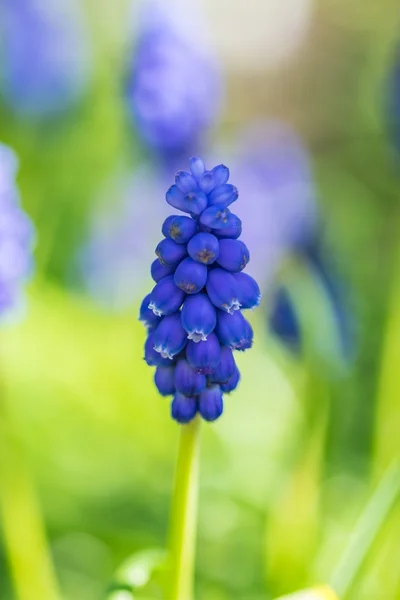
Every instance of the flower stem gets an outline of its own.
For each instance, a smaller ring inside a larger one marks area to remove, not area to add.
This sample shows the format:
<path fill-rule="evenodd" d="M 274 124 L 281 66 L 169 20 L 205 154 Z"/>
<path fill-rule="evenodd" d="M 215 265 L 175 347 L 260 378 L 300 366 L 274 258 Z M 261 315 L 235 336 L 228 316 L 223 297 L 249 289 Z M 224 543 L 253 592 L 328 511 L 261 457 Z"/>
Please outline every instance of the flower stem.
<path fill-rule="evenodd" d="M 3 422 L 1 447 L 0 476 L 0 511 L 2 518 L 3 538 L 6 551 L 18 600 L 61 600 L 50 555 L 40 509 L 31 477 L 19 445 L 7 431 Z"/>
<path fill-rule="evenodd" d="M 170 565 L 167 600 L 193 600 L 193 587 L 196 539 L 199 472 L 200 438 L 200 419 L 198 415 L 191 423 L 181 426 L 181 430 L 173 501 L 171 519 L 170 542 Z"/>
<path fill-rule="evenodd" d="M 349 592 L 354 581 L 360 572 L 372 546 L 400 495 L 400 463 L 396 460 L 388 469 L 359 520 L 346 548 L 332 576 L 332 587 L 343 600 Z"/>

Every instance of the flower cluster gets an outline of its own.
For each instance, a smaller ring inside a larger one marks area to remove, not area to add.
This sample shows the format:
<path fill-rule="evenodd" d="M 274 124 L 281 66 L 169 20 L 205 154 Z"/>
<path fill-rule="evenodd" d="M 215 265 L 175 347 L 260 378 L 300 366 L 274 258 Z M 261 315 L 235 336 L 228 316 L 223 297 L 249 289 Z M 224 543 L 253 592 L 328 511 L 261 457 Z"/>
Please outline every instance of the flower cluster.
<path fill-rule="evenodd" d="M 0 45 L 1 63 L 0 67 L 1 93 L 7 105 L 16 113 L 31 118 L 42 118 L 67 110 L 79 100 L 87 89 L 92 65 L 88 38 L 80 3 L 76 0 L 14 0 L 10 2 L 0 2 Z"/>
<path fill-rule="evenodd" d="M 260 302 L 260 288 L 253 278 L 242 272 L 249 261 L 249 250 L 239 238 L 242 230 L 240 219 L 227 208 L 239 197 L 236 187 L 228 183 L 229 169 L 221 164 L 206 171 L 203 161 L 197 157 L 190 160 L 190 172 L 180 171 L 176 174 L 176 184 L 167 190 L 166 199 L 169 204 L 190 216 L 168 216 L 162 227 L 164 238 L 156 248 L 157 259 L 152 263 L 151 273 L 156 285 L 142 302 L 139 319 L 147 326 L 148 335 L 145 345 L 145 360 L 149 366 L 156 366 L 155 383 L 162 396 L 173 395 L 171 416 L 180 423 L 190 422 L 198 411 L 205 420 L 215 421 L 223 412 L 223 393 L 230 393 L 238 384 L 240 375 L 233 356 L 233 350 L 246 350 L 252 346 L 253 330 L 240 309 L 254 309 Z"/>
<path fill-rule="evenodd" d="M 17 167 L 17 160 L 14 152 L 4 145 L 0 144 L 0 318 L 11 309 L 15 308 L 21 297 L 22 286 L 31 269 L 31 252 L 33 229 L 30 221 L 19 205 L 19 196 L 15 181 L 15 174 Z"/>
<path fill-rule="evenodd" d="M 134 50 L 134 59 L 131 64 L 126 87 L 127 106 L 140 136 L 147 145 L 169 161 L 172 155 L 181 155 L 186 153 L 199 143 L 199 139 L 207 128 L 211 125 L 218 111 L 220 86 L 216 64 L 203 38 L 199 33 L 201 25 L 186 5 L 172 7 L 158 0 L 153 0 L 143 6 L 140 16 L 138 44 Z"/>

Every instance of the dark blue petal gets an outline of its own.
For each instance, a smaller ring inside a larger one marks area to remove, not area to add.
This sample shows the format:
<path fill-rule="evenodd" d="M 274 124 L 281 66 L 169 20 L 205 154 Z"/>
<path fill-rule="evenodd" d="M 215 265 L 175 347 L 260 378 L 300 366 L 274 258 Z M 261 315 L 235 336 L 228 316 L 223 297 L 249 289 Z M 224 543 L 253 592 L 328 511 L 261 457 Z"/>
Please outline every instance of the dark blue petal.
<path fill-rule="evenodd" d="M 165 367 L 161 366 L 157 367 L 154 377 L 155 384 L 158 390 L 161 395 L 166 396 L 171 395 L 175 393 L 175 382 L 174 384 L 175 376 L 175 365 Z"/>
<path fill-rule="evenodd" d="M 233 374 L 226 383 L 222 383 L 220 386 L 222 391 L 225 393 L 229 393 L 234 390 L 235 390 L 240 380 L 240 373 L 238 368 L 236 367 L 235 371 Z"/>
<path fill-rule="evenodd" d="M 250 258 L 249 251 L 246 245 L 242 241 L 235 239 L 222 239 L 219 243 L 220 249 L 217 263 L 226 270 L 234 272 L 238 272 L 244 269 L 248 263 Z"/>
<path fill-rule="evenodd" d="M 172 314 L 180 308 L 183 302 L 185 296 L 184 292 L 175 285 L 173 276 L 167 276 L 159 281 L 153 289 L 151 293 L 149 307 L 157 316 Z"/>
<path fill-rule="evenodd" d="M 185 194 L 191 191 L 196 191 L 198 188 L 198 183 L 193 175 L 185 171 L 177 171 L 175 178 L 175 182 L 179 189 Z"/>
<path fill-rule="evenodd" d="M 216 310 L 206 294 L 201 293 L 186 297 L 181 312 L 181 321 L 184 328 L 188 334 L 188 339 L 198 342 L 206 340 L 208 335 L 215 329 L 216 323 Z"/>
<path fill-rule="evenodd" d="M 206 378 L 204 374 L 199 373 L 190 365 L 186 359 L 180 359 L 177 363 L 175 374 L 174 382 L 176 389 L 176 391 L 187 396 L 192 396 L 197 395 L 206 387 Z"/>
<path fill-rule="evenodd" d="M 229 314 L 223 311 L 217 311 L 217 320 L 216 333 L 221 344 L 228 346 L 233 349 L 242 350 L 246 350 L 252 346 L 253 336 L 253 331 L 249 322 L 245 319 L 240 311 L 237 311 L 232 314 Z"/>
<path fill-rule="evenodd" d="M 167 192 L 166 197 L 167 202 L 172 206 L 181 210 L 182 211 L 196 216 L 201 214 L 207 206 L 207 197 L 203 192 L 197 191 L 191 191 L 185 194 L 174 184 Z"/>
<path fill-rule="evenodd" d="M 144 353 L 145 351 L 144 358 L 146 362 L 149 366 L 171 366 L 171 361 L 167 358 L 163 358 L 160 353 L 157 352 L 154 348 L 154 338 L 155 332 L 152 333 L 150 333 L 146 340 L 145 344 Z"/>
<path fill-rule="evenodd" d="M 176 266 L 187 254 L 185 246 L 177 243 L 171 239 L 167 238 L 159 243 L 156 248 L 155 252 L 158 258 L 163 265 L 167 265 Z"/>
<path fill-rule="evenodd" d="M 162 231 L 166 238 L 170 238 L 178 244 L 185 244 L 193 237 L 197 230 L 197 223 L 190 217 L 175 215 L 177 216 L 168 217 L 164 223 Z"/>
<path fill-rule="evenodd" d="M 163 318 L 161 322 L 154 333 L 154 349 L 161 354 L 162 357 L 170 359 L 179 354 L 185 347 L 187 343 L 187 334 L 181 324 L 180 313 L 174 313 Z"/>
<path fill-rule="evenodd" d="M 210 232 L 220 238 L 228 237 L 231 238 L 236 238 L 240 236 L 242 229 L 242 224 L 240 219 L 227 208 L 222 208 L 219 206 L 210 206 L 200 215 L 200 227 L 202 230 Z"/>
<path fill-rule="evenodd" d="M 172 265 L 163 265 L 158 258 L 153 261 L 151 268 L 151 275 L 153 280 L 157 283 L 162 279 L 174 273 L 175 267 Z"/>
<path fill-rule="evenodd" d="M 205 166 L 203 160 L 198 157 L 192 157 L 189 161 L 190 168 L 191 172 L 196 179 L 198 180 L 201 176 L 205 170 Z"/>
<path fill-rule="evenodd" d="M 189 397 L 182 394 L 176 393 L 171 405 L 171 415 L 173 419 L 182 424 L 188 423 L 196 416 L 197 412 L 197 401 L 195 397 Z"/>
<path fill-rule="evenodd" d="M 151 298 L 151 294 L 148 294 L 143 300 L 141 304 L 139 315 L 139 320 L 147 327 L 149 332 L 153 331 L 157 327 L 160 322 L 161 318 L 159 316 L 155 315 L 153 311 L 149 307 L 150 300 Z"/>
<path fill-rule="evenodd" d="M 202 417 L 207 421 L 211 422 L 216 420 L 222 414 L 223 410 L 223 398 L 220 386 L 218 385 L 214 385 L 210 387 L 208 387 L 203 391 L 202 391 L 199 397 L 198 405 L 198 409 Z"/>
<path fill-rule="evenodd" d="M 213 234 L 201 232 L 196 234 L 188 243 L 187 250 L 190 257 L 197 262 L 207 265 L 212 264 L 218 258 L 219 252 L 219 243 L 217 238 Z"/>
<path fill-rule="evenodd" d="M 221 350 L 219 342 L 215 334 L 211 333 L 205 341 L 201 341 L 197 343 L 191 340 L 188 343 L 186 350 L 187 359 L 190 365 L 196 369 L 199 373 L 206 374 L 211 374 L 220 362 Z"/>
<path fill-rule="evenodd" d="M 220 268 L 216 268 L 210 271 L 209 270 L 206 286 L 207 292 L 212 303 L 217 307 L 229 313 L 239 310 L 240 306 L 238 299 L 237 283 L 231 273 Z"/>
<path fill-rule="evenodd" d="M 245 273 L 239 272 L 237 273 L 233 273 L 233 277 L 235 278 L 237 285 L 238 295 L 238 299 L 241 305 L 241 309 L 253 309 L 259 305 L 261 298 L 261 294 L 260 289 L 256 281 L 249 275 Z"/>
<path fill-rule="evenodd" d="M 238 197 L 238 191 L 236 187 L 230 184 L 225 183 L 225 184 L 215 187 L 209 195 L 208 200 L 209 206 L 213 206 L 226 207 L 236 201 Z"/>
<path fill-rule="evenodd" d="M 174 277 L 174 281 L 177 286 L 187 294 L 195 294 L 202 290 L 206 283 L 207 279 L 207 268 L 206 266 L 196 262 L 191 258 L 186 258 L 177 267 Z"/>
<path fill-rule="evenodd" d="M 231 376 L 235 373 L 237 369 L 231 348 L 224 346 L 221 349 L 221 359 L 219 365 L 215 369 L 213 374 L 208 377 L 209 381 L 213 383 L 219 383 L 217 384 L 227 383 Z"/>

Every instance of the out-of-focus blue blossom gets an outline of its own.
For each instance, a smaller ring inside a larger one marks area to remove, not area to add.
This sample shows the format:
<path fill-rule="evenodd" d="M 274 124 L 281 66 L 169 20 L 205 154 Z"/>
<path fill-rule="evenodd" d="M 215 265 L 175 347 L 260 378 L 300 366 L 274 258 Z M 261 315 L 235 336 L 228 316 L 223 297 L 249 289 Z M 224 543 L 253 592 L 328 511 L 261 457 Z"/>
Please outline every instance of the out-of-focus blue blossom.
<path fill-rule="evenodd" d="M 172 211 L 165 202 L 160 201 L 165 193 L 165 185 L 160 177 L 154 171 L 142 165 L 132 174 L 123 172 L 115 174 L 102 190 L 89 227 L 88 238 L 78 257 L 80 270 L 85 287 L 97 302 L 105 307 L 120 310 L 130 307 L 136 301 L 138 290 L 148 276 L 148 257 L 159 240 L 162 220 Z M 175 265 L 163 267 L 157 258 L 150 271 L 155 281 L 174 273 Z"/>
<path fill-rule="evenodd" d="M 238 153 L 232 171 L 244 201 L 238 204 L 237 212 L 247 237 L 251 242 L 251 265 L 250 272 L 259 283 L 263 294 L 271 283 L 282 261 L 287 254 L 306 243 L 315 232 L 317 225 L 316 191 L 309 156 L 301 140 L 289 126 L 278 122 L 256 123 L 247 129 L 237 140 Z"/>
<path fill-rule="evenodd" d="M 31 222 L 20 206 L 19 194 L 16 183 L 17 159 L 13 151 L 5 145 L 0 144 L 0 319 L 7 315 L 21 303 L 24 285 L 32 269 L 32 254 L 33 228 Z"/>
<path fill-rule="evenodd" d="M 190 162 L 190 172 L 178 172 L 175 183 L 166 193 L 166 202 L 191 215 L 195 228 L 187 227 L 181 217 L 168 217 L 161 228 L 166 238 L 155 247 L 160 264 L 175 265 L 175 273 L 159 280 L 153 263 L 151 267 L 152 277 L 158 280 L 151 293 L 144 298 L 140 308 L 139 318 L 146 325 L 148 335 L 145 345 L 145 360 L 149 365 L 158 367 L 155 378 L 156 385 L 163 396 L 169 388 L 174 394 L 171 409 L 172 417 L 180 423 L 187 423 L 199 412 L 206 421 L 215 421 L 223 412 L 223 389 L 228 393 L 237 387 L 240 376 L 231 350 L 246 350 L 252 346 L 253 330 L 241 311 L 240 296 L 243 300 L 246 308 L 254 308 L 259 303 L 260 289 L 250 276 L 234 277 L 246 266 L 250 256 L 247 247 L 237 237 L 237 229 L 233 230 L 235 239 L 230 239 L 224 230 L 222 237 L 218 235 L 218 225 L 211 234 L 202 220 L 203 212 L 217 207 L 221 215 L 215 217 L 223 223 L 228 219 L 227 205 L 238 198 L 237 188 L 228 183 L 229 169 L 221 164 L 208 172 L 202 160 L 194 157 Z M 158 352 L 163 360 L 168 359 L 175 370 L 174 387 L 170 383 L 170 373 L 159 368 L 164 365 L 153 355 Z M 161 321 L 153 330 L 153 322 L 146 312 L 151 309 Z M 172 238 L 180 235 L 185 229 L 185 243 L 177 243 Z"/>
<path fill-rule="evenodd" d="M 150 0 L 141 4 L 137 34 L 138 40 L 134 49 L 127 82 L 126 95 L 128 108 L 137 130 L 144 142 L 170 163 L 173 156 L 178 157 L 190 155 L 192 151 L 199 147 L 201 137 L 212 123 L 219 111 L 220 87 L 217 65 L 207 46 L 201 15 L 194 3 L 186 3 L 173 0 L 167 3 L 160 0 Z"/>
<path fill-rule="evenodd" d="M 5 101 L 12 110 L 29 117 L 44 117 L 66 110 L 78 101 L 86 90 L 90 79 L 92 64 L 88 36 L 83 19 L 80 2 L 72 0 L 0 0 L 0 74 L 1 92 Z"/>

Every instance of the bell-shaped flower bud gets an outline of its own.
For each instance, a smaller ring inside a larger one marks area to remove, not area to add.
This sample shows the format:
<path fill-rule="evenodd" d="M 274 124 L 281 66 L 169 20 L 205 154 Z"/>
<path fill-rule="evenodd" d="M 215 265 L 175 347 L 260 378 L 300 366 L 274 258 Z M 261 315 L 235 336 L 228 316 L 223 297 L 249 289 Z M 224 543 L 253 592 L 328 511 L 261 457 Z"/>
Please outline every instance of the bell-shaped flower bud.
<path fill-rule="evenodd" d="M 197 372 L 197 370 L 190 365 L 186 359 L 180 359 L 177 363 L 174 380 L 176 391 L 187 396 L 194 396 L 199 394 L 206 386 L 206 376 Z"/>
<path fill-rule="evenodd" d="M 221 349 L 221 357 L 220 362 L 215 369 L 213 374 L 209 376 L 208 380 L 213 383 L 219 383 L 217 384 L 227 383 L 232 375 L 234 374 L 237 369 L 231 348 L 227 346 L 223 346 Z"/>
<path fill-rule="evenodd" d="M 163 318 L 160 324 L 154 332 L 154 349 L 161 354 L 162 357 L 171 359 L 182 351 L 185 347 L 187 343 L 187 336 L 186 332 L 182 326 L 179 313 L 174 313 Z"/>
<path fill-rule="evenodd" d="M 176 286 L 188 294 L 195 294 L 202 290 L 206 283 L 208 274 L 206 265 L 195 262 L 192 258 L 185 258 L 178 266 L 175 272 L 174 281 Z"/>
<path fill-rule="evenodd" d="M 161 366 L 157 367 L 154 377 L 154 381 L 159 393 L 163 396 L 173 395 L 175 392 L 175 364 L 170 366 Z"/>
<path fill-rule="evenodd" d="M 177 311 L 182 305 L 185 295 L 183 291 L 175 285 L 173 275 L 164 278 L 158 282 L 151 292 L 149 307 L 157 316 L 168 315 Z"/>
<path fill-rule="evenodd" d="M 222 414 L 223 410 L 223 398 L 220 386 L 218 385 L 213 385 L 213 386 L 205 388 L 201 393 L 199 397 L 198 404 L 198 409 L 202 417 L 207 421 L 211 422 L 216 420 Z"/>
<path fill-rule="evenodd" d="M 181 322 L 188 335 L 188 339 L 196 342 L 205 341 L 207 337 L 215 328 L 217 319 L 215 306 L 211 302 L 206 294 L 201 293 L 186 297 L 181 312 Z"/>
<path fill-rule="evenodd" d="M 196 416 L 197 410 L 197 401 L 195 397 L 189 397 L 179 393 L 176 393 L 172 402 L 171 407 L 171 417 L 179 423 L 184 424 L 189 422 Z"/>
<path fill-rule="evenodd" d="M 155 252 L 158 258 L 163 265 L 167 265 L 176 266 L 187 254 L 185 245 L 178 244 L 171 239 L 167 238 L 159 243 L 156 248 Z"/>
<path fill-rule="evenodd" d="M 240 309 L 240 303 L 238 299 L 238 293 L 237 284 L 232 274 L 225 270 L 220 268 L 215 268 L 209 272 L 206 284 L 206 289 L 212 303 L 218 308 L 231 314 Z"/>
<path fill-rule="evenodd" d="M 187 250 L 190 257 L 197 262 L 207 265 L 212 264 L 218 258 L 219 252 L 219 243 L 217 238 L 213 235 L 209 233 L 199 232 L 188 242 Z"/>
<path fill-rule="evenodd" d="M 235 272 L 242 271 L 246 266 L 250 260 L 250 256 L 248 248 L 242 241 L 235 239 L 224 239 L 219 241 L 219 255 L 217 261 L 219 265 L 228 271 Z"/>
<path fill-rule="evenodd" d="M 251 347 L 253 339 L 253 331 L 251 326 L 239 310 L 231 314 L 229 314 L 223 311 L 218 311 L 217 316 L 217 320 L 216 333 L 222 345 L 235 349 L 243 351 Z"/>
<path fill-rule="evenodd" d="M 252 309 L 256 308 L 259 304 L 261 299 L 261 294 L 260 289 L 257 283 L 251 276 L 246 273 L 240 272 L 233 274 L 237 284 L 238 299 L 241 305 L 241 309 Z"/>
<path fill-rule="evenodd" d="M 220 344 L 217 337 L 213 332 L 207 338 L 207 340 L 196 343 L 192 340 L 189 341 L 187 345 L 186 352 L 187 359 L 190 365 L 200 373 L 207 375 L 213 373 L 220 361 L 221 355 L 221 351 Z"/>

